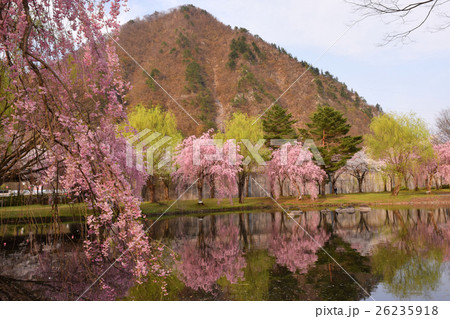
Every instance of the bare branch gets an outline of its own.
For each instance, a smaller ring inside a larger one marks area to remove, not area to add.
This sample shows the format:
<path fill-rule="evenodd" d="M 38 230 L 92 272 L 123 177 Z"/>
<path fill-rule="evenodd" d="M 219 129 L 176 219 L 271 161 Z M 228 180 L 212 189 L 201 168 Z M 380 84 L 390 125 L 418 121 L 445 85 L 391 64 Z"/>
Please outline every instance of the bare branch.
<path fill-rule="evenodd" d="M 405 31 L 396 31 L 389 34 L 385 37 L 385 44 L 397 41 L 405 42 L 411 39 L 408 37 L 415 31 L 424 26 L 430 19 L 432 15 L 444 18 L 446 21 L 437 26 L 436 30 L 440 31 L 450 26 L 450 16 L 437 9 L 450 1 L 450 0 L 434 0 L 412 1 L 388 0 L 345 0 L 349 3 L 354 6 L 355 10 L 364 17 L 383 16 L 388 16 L 396 18 L 392 21 L 396 21 L 400 20 L 402 25 L 406 26 Z"/>

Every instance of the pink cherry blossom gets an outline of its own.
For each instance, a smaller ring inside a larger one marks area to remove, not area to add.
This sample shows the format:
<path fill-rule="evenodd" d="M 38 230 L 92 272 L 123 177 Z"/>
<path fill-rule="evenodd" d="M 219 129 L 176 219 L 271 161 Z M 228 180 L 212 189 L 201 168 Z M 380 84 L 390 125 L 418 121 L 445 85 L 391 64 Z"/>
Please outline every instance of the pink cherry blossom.
<path fill-rule="evenodd" d="M 319 193 L 318 184 L 322 181 L 325 176 L 325 172 L 312 161 L 313 156 L 309 150 L 303 148 L 301 143 L 296 142 L 294 145 L 287 143 L 273 152 L 271 161 L 268 163 L 267 170 L 272 191 L 277 198 L 281 192 L 282 186 L 285 180 L 289 180 L 293 186 L 297 188 L 299 199 L 306 193 L 310 195 L 312 199 L 316 199 Z"/>
<path fill-rule="evenodd" d="M 6 141 L 13 139 L 18 127 L 27 127 L 27 132 L 37 143 L 36 150 L 45 150 L 45 158 L 39 162 L 43 180 L 56 184 L 62 189 L 82 195 L 92 212 L 87 219 L 89 234 L 84 244 L 86 255 L 93 264 L 108 266 L 114 258 L 118 258 L 117 266 L 130 273 L 139 281 L 144 280 L 150 272 L 157 276 L 165 276 L 166 272 L 153 257 L 161 255 L 150 244 L 140 221 L 142 217 L 139 201 L 135 194 L 143 177 L 125 167 L 124 150 L 125 140 L 117 131 L 116 124 L 127 121 L 123 102 L 129 86 L 122 78 L 115 45 L 105 31 L 113 38 L 117 37 L 119 24 L 117 19 L 124 1 L 118 0 L 104 0 L 97 2 L 82 0 L 48 0 L 36 1 L 4 0 L 1 5 L 0 48 L 1 62 L 11 83 L 5 90 L 13 99 L 4 101 L 11 110 L 11 115 L 2 119 L 0 127 L 5 133 Z M 54 213 L 58 212 L 57 203 L 53 203 Z M 1 143 L 3 147 L 9 143 Z"/>
<path fill-rule="evenodd" d="M 178 182 L 178 187 L 185 187 L 197 182 L 198 200 L 202 202 L 202 195 L 204 183 L 208 183 L 210 187 L 214 187 L 218 198 L 229 196 L 231 202 L 233 195 L 237 193 L 237 174 L 241 169 L 241 165 L 243 156 L 238 153 L 239 148 L 233 140 L 228 140 L 222 143 L 218 140 L 213 140 L 213 131 L 212 129 L 198 137 L 192 136 L 187 138 L 178 146 L 174 163 L 176 170 L 173 174 L 174 179 Z"/>

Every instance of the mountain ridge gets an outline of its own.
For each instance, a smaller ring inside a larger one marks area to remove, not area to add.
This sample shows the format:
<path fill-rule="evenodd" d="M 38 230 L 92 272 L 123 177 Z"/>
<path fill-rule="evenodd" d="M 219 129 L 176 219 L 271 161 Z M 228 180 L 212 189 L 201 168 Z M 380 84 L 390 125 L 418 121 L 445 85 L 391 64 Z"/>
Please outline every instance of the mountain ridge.
<path fill-rule="evenodd" d="M 254 116 L 260 116 L 288 87 L 293 86 L 277 101 L 280 105 L 288 109 L 297 121 L 296 128 L 305 128 L 310 116 L 319 105 L 327 104 L 344 113 L 352 127 L 350 134 L 367 134 L 371 118 L 383 112 L 380 107 L 370 105 L 360 96 L 328 72 L 324 73 L 304 61 L 299 61 L 283 49 L 274 44 L 270 44 L 243 28 L 226 26 L 206 11 L 190 5 L 185 5 L 163 13 L 156 12 L 141 19 L 131 20 L 122 25 L 119 40 L 121 45 L 166 91 L 202 125 L 198 126 L 160 87 L 143 72 L 129 56 L 122 51 L 118 50 L 120 61 L 125 79 L 131 82 L 132 87 L 126 99 L 131 107 L 139 103 L 149 104 L 159 104 L 173 112 L 177 116 L 178 126 L 184 135 L 198 134 L 212 126 L 223 131 L 223 124 L 236 110 Z M 300 79 L 292 85 L 301 74 Z"/>

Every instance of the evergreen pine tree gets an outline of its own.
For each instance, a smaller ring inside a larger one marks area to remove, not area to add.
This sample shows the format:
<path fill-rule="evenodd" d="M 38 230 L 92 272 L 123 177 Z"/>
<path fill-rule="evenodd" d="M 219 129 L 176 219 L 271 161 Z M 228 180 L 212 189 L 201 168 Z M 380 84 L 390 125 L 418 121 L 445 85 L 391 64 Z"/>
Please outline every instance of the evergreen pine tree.
<path fill-rule="evenodd" d="M 355 153 L 361 149 L 358 145 L 362 142 L 362 136 L 351 136 L 347 135 L 351 127 L 347 122 L 347 118 L 344 117 L 342 113 L 329 106 L 319 106 L 317 110 L 310 118 L 312 122 L 306 124 L 309 130 L 300 130 L 304 138 L 313 138 L 326 165 L 322 168 L 327 172 L 333 190 L 338 176 L 335 176 L 336 171 L 345 165 L 347 160 L 351 158 Z M 325 194 L 324 187 L 325 183 L 323 183 L 321 191 Z"/>
<path fill-rule="evenodd" d="M 264 137 L 268 146 L 270 146 L 270 139 L 297 139 L 299 135 L 296 130 L 293 126 L 297 121 L 292 118 L 292 114 L 288 113 L 287 110 L 282 107 L 278 104 L 274 104 L 265 114 L 262 119 L 264 133 Z"/>

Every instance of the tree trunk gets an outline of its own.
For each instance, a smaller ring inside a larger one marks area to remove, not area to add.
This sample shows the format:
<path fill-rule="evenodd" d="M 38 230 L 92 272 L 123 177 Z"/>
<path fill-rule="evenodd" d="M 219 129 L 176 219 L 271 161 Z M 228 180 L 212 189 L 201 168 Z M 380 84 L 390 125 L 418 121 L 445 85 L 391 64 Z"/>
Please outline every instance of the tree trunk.
<path fill-rule="evenodd" d="M 393 191 L 394 185 L 395 183 L 394 176 L 390 175 L 389 176 L 390 188 L 391 194 Z"/>
<path fill-rule="evenodd" d="M 249 175 L 247 175 L 245 179 L 245 195 L 246 193 L 245 197 L 249 197 Z"/>
<path fill-rule="evenodd" d="M 397 182 L 395 181 L 395 177 L 392 178 L 394 179 L 392 179 L 395 184 L 395 185 L 392 189 L 392 194 L 393 196 L 397 196 L 399 193 L 401 186 L 401 178 L 398 178 Z"/>
<path fill-rule="evenodd" d="M 239 203 L 243 203 L 244 201 L 244 195 L 246 178 L 246 174 L 243 172 L 242 172 L 238 174 L 238 191 Z"/>
<path fill-rule="evenodd" d="M 243 218 L 243 213 L 239 214 L 239 234 L 241 238 L 241 235 L 244 243 L 244 252 L 247 251 L 248 247 L 248 243 L 247 232 Z"/>
<path fill-rule="evenodd" d="M 283 188 L 284 180 L 283 178 L 283 181 L 280 177 L 279 182 L 280 192 L 280 196 L 284 196 Z"/>
<path fill-rule="evenodd" d="M 210 198 L 215 198 L 215 187 L 214 178 L 212 177 L 211 176 L 209 184 L 210 186 Z"/>
<path fill-rule="evenodd" d="M 203 205 L 203 200 L 202 202 L 203 196 L 203 180 L 202 178 L 198 180 L 197 184 L 198 200 L 198 204 Z"/>
<path fill-rule="evenodd" d="M 409 184 L 408 186 L 409 182 L 409 178 L 408 174 L 405 174 L 404 179 L 406 189 L 410 190 L 409 189 Z"/>
<path fill-rule="evenodd" d="M 432 181 L 432 176 L 428 176 L 427 181 L 427 192 L 426 192 L 427 194 L 431 193 Z"/>
<path fill-rule="evenodd" d="M 164 198 L 165 200 L 169 200 L 170 199 L 169 194 L 169 184 L 168 186 L 165 182 L 164 185 Z"/>
<path fill-rule="evenodd" d="M 419 178 L 417 173 L 415 177 L 414 175 L 414 190 L 417 191 L 419 190 L 419 185 L 418 187 L 419 183 Z"/>
<path fill-rule="evenodd" d="M 153 203 L 157 202 L 156 201 L 156 194 L 154 182 L 154 178 L 153 176 L 149 176 L 146 182 L 146 184 L 148 191 L 148 196 L 147 200 Z"/>
<path fill-rule="evenodd" d="M 358 189 L 359 193 L 362 193 L 363 192 L 362 189 L 363 180 L 360 178 L 357 179 L 358 183 Z"/>
<path fill-rule="evenodd" d="M 331 182 L 331 189 L 330 193 L 333 194 L 334 192 L 335 187 L 336 185 L 337 179 L 336 177 L 335 179 L 333 174 L 331 174 L 330 173 L 329 178 Z"/>
<path fill-rule="evenodd" d="M 363 192 L 362 188 L 364 181 L 366 177 L 367 172 L 363 172 L 359 175 L 358 176 L 360 177 L 357 177 L 358 184 L 358 188 L 360 194 L 361 193 Z"/>
<path fill-rule="evenodd" d="M 320 188 L 321 194 L 321 195 L 325 197 L 326 192 L 325 191 L 326 184 L 326 180 L 324 177 L 321 184 L 321 190 Z"/>
<path fill-rule="evenodd" d="M 298 193 L 298 199 L 301 200 L 302 198 L 302 194 L 301 189 L 296 181 L 294 183 Z"/>
<path fill-rule="evenodd" d="M 215 186 L 216 185 L 212 184 L 210 186 L 210 198 L 213 198 L 211 199 L 215 198 Z"/>
<path fill-rule="evenodd" d="M 213 238 L 215 239 L 216 237 L 217 232 L 216 221 L 216 217 L 215 215 L 211 215 L 211 224 L 210 222 L 211 228 L 211 233 Z"/>

